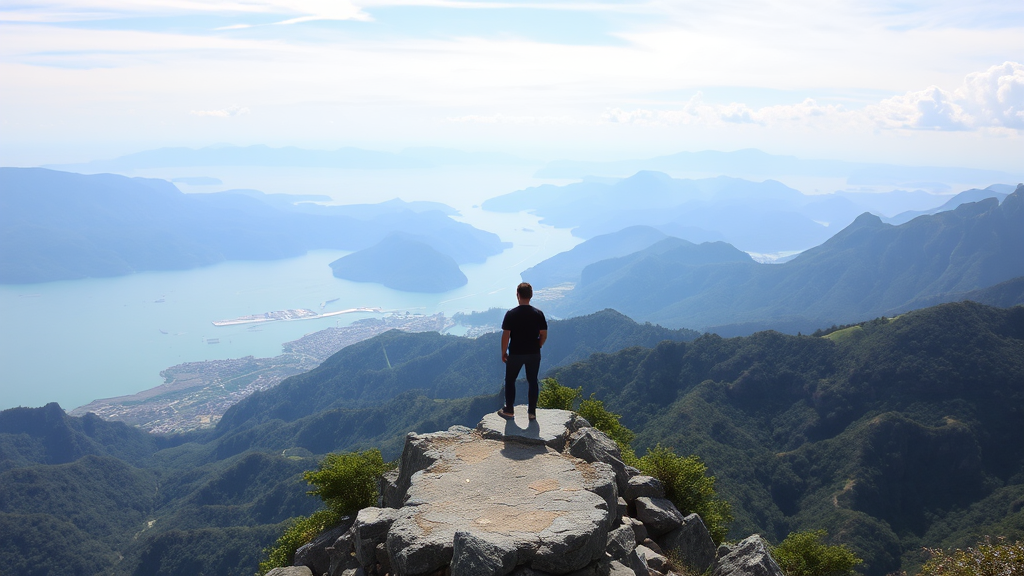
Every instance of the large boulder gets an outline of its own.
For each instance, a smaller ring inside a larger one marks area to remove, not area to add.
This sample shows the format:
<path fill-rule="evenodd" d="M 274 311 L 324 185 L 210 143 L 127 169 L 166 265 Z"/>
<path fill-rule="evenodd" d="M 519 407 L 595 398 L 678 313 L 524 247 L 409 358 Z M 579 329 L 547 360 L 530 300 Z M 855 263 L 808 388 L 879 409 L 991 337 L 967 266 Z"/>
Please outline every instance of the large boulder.
<path fill-rule="evenodd" d="M 785 576 L 782 570 L 770 555 L 768 545 L 759 535 L 755 534 L 743 540 L 731 548 L 728 554 L 719 558 L 711 576 Z"/>
<path fill-rule="evenodd" d="M 608 533 L 605 551 L 610 558 L 618 560 L 624 558 L 636 548 L 636 542 L 633 530 L 630 525 L 622 525 Z"/>
<path fill-rule="evenodd" d="M 352 541 L 356 558 L 363 567 L 375 565 L 376 561 L 376 547 L 385 542 L 392 524 L 400 517 L 400 513 L 397 509 L 369 507 L 359 511 L 352 526 L 353 536 Z"/>
<path fill-rule="evenodd" d="M 590 428 L 590 424 L 576 413 L 570 411 L 550 409 L 538 409 L 535 420 L 528 420 L 527 406 L 519 405 L 514 408 L 515 418 L 505 418 L 494 412 L 485 415 L 476 428 L 483 438 L 546 445 L 560 452 L 564 449 L 568 438 L 573 433 L 582 428 Z"/>
<path fill-rule="evenodd" d="M 630 473 L 633 469 L 626 466 L 622 459 L 621 452 L 617 444 L 607 435 L 593 427 L 585 427 L 574 432 L 569 436 L 567 451 L 572 455 L 588 462 L 602 462 L 611 466 L 615 472 L 617 487 L 620 494 L 625 492 Z"/>
<path fill-rule="evenodd" d="M 338 539 L 347 533 L 355 520 L 355 516 L 346 516 L 335 526 L 322 533 L 307 544 L 299 548 L 294 555 L 293 566 L 307 566 L 315 576 L 331 572 L 331 550 Z"/>
<path fill-rule="evenodd" d="M 649 568 L 660 573 L 664 573 L 668 571 L 669 561 L 665 556 L 644 545 L 637 545 L 635 549 L 637 556 L 644 560 L 644 561 Z"/>
<path fill-rule="evenodd" d="M 683 562 L 698 573 L 703 573 L 714 564 L 717 554 L 717 549 L 707 529 L 699 515 L 694 513 L 685 517 L 680 527 L 665 534 L 656 540 L 663 551 L 674 554 Z"/>
<path fill-rule="evenodd" d="M 655 538 L 676 529 L 682 525 L 684 517 L 672 502 L 667 499 L 661 498 L 640 497 L 635 500 L 637 519 L 643 522 L 651 536 Z"/>
<path fill-rule="evenodd" d="M 450 569 L 450 576 L 476 576 L 485 574 L 495 576 L 503 576 L 513 571 L 517 565 L 518 555 L 516 546 L 512 539 L 499 534 L 487 533 L 478 535 L 464 531 L 459 531 L 455 533 L 453 544 L 453 556 Z"/>
<path fill-rule="evenodd" d="M 623 496 L 627 502 L 634 502 L 638 497 L 665 498 L 665 491 L 661 482 L 657 479 L 650 476 L 642 475 L 637 475 L 629 478 L 623 492 Z"/>
<path fill-rule="evenodd" d="M 384 507 L 399 508 L 406 504 L 406 496 L 413 475 L 434 465 L 442 457 L 437 446 L 444 446 L 446 442 L 453 441 L 470 433 L 470 429 L 463 426 L 454 426 L 445 431 L 426 434 L 407 433 L 405 445 L 399 463 L 398 474 L 385 476 L 381 483 L 385 489 L 381 499 Z"/>

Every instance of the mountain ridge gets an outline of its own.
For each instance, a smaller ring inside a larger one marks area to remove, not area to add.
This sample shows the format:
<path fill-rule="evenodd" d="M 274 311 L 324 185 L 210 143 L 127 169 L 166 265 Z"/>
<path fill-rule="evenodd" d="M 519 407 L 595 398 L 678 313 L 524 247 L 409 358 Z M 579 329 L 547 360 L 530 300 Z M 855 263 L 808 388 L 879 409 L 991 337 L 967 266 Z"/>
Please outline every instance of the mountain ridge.
<path fill-rule="evenodd" d="M 903 308 L 913 301 L 953 296 L 981 289 L 1024 275 L 1024 200 L 1024 184 L 1000 204 L 995 198 L 961 205 L 954 210 L 917 218 L 898 227 L 883 223 L 879 217 L 866 212 L 826 242 L 785 263 L 769 265 L 746 262 L 692 265 L 668 252 L 661 254 L 639 253 L 591 265 L 603 272 L 599 280 L 593 273 L 590 282 L 576 287 L 551 306 L 555 313 L 567 316 L 609 306 L 636 318 L 673 326 L 705 327 L 792 320 L 808 331 L 823 325 L 839 324 Z M 640 278 L 645 289 L 644 299 L 636 299 L 634 281 Z"/>

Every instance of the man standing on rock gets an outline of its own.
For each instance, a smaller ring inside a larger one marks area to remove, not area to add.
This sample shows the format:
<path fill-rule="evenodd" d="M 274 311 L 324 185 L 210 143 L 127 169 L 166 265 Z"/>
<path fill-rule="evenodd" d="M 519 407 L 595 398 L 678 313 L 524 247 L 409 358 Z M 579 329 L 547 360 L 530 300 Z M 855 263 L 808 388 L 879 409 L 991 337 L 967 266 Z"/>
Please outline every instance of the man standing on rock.
<path fill-rule="evenodd" d="M 541 358 L 540 350 L 547 338 L 547 324 L 543 312 L 529 304 L 533 294 L 532 286 L 524 281 L 518 285 L 516 291 L 519 306 L 508 311 L 504 317 L 502 325 L 501 357 L 506 366 L 505 377 L 505 406 L 497 413 L 502 417 L 513 418 L 516 392 L 515 386 L 521 368 L 525 366 L 528 385 L 528 416 L 531 421 L 535 419 L 539 392 L 538 375 Z"/>

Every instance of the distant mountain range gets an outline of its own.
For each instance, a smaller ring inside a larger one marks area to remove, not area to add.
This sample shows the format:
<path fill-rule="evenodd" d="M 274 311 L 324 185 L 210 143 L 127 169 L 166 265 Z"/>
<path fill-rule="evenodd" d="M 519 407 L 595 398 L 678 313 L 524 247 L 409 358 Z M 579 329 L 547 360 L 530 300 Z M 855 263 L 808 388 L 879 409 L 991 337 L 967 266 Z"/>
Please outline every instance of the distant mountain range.
<path fill-rule="evenodd" d="M 1000 203 L 994 198 L 960 205 L 954 210 L 920 217 L 898 226 L 886 225 L 876 216 L 866 213 L 828 241 L 783 264 L 758 264 L 731 247 L 666 240 L 630 255 L 595 262 L 582 269 L 578 285 L 548 307 L 562 317 L 610 307 L 638 319 L 669 325 L 745 334 L 768 327 L 801 330 L 903 311 L 920 302 L 947 301 L 1024 275 L 1024 184 Z"/>
<path fill-rule="evenodd" d="M 88 173 L 132 171 L 142 169 L 178 167 L 233 166 L 376 169 L 417 169 L 449 165 L 500 165 L 533 163 L 508 154 L 480 152 L 467 152 L 453 149 L 430 147 L 408 148 L 396 153 L 348 147 L 331 150 L 314 150 L 291 147 L 276 148 L 263 145 L 242 146 L 220 145 L 196 149 L 183 147 L 163 148 L 139 152 L 108 160 L 99 160 L 78 164 L 53 165 L 46 168 Z"/>
<path fill-rule="evenodd" d="M 939 211 L 943 201 L 950 200 L 949 207 L 987 197 L 1000 197 L 1012 190 L 998 184 L 984 191 L 969 191 L 957 200 L 921 192 L 892 191 L 887 193 L 845 193 L 806 195 L 775 181 L 754 182 L 725 176 L 693 180 L 672 178 L 663 173 L 643 171 L 623 179 L 590 179 L 562 186 L 546 185 L 520 190 L 489 199 L 481 205 L 486 210 L 501 212 L 531 211 L 542 217 L 542 223 L 573 230 L 574 235 L 587 239 L 637 225 L 650 226 L 670 235 L 698 243 L 708 241 L 726 241 L 745 251 L 762 254 L 797 252 L 820 244 L 865 212 L 884 214 L 909 213 L 908 206 L 921 213 Z"/>
<path fill-rule="evenodd" d="M 631 226 L 617 232 L 596 236 L 576 246 L 571 250 L 557 254 L 522 272 L 521 276 L 523 280 L 532 284 L 534 288 L 543 288 L 565 283 L 578 283 L 582 272 L 586 266 L 605 259 L 623 256 L 639 251 L 655 243 L 668 237 L 665 233 L 648 226 Z"/>
<path fill-rule="evenodd" d="M 110 174 L 85 175 L 34 168 L 0 168 L 0 283 L 29 283 L 81 278 L 118 276 L 146 270 L 182 270 L 229 260 L 268 260 L 297 256 L 311 249 L 359 250 L 374 245 L 393 232 L 402 231 L 420 239 L 459 263 L 480 262 L 508 247 L 496 235 L 450 219 L 451 209 L 428 203 L 405 204 L 398 200 L 375 205 L 325 207 L 250 191 L 184 195 L 172 184 L 163 180 L 131 178 Z"/>
<path fill-rule="evenodd" d="M 957 194 L 941 206 L 927 210 L 908 211 L 900 213 L 890 218 L 883 218 L 883 221 L 889 224 L 899 225 L 909 221 L 918 216 L 934 214 L 954 209 L 964 203 L 981 201 L 987 198 L 995 198 L 1001 202 L 1008 195 L 1014 191 L 1013 185 L 996 184 L 983 189 L 970 189 Z"/>
<path fill-rule="evenodd" d="M 754 148 L 730 152 L 712 151 L 684 152 L 648 159 L 596 162 L 562 160 L 550 162 L 537 172 L 535 176 L 547 178 L 582 178 L 588 176 L 622 177 L 644 170 L 715 175 L 720 174 L 764 178 L 779 178 L 787 176 L 803 176 L 845 178 L 849 185 L 893 185 L 907 187 L 942 187 L 956 183 L 974 184 L 979 182 L 1018 181 L 1024 178 L 1024 173 L 1012 174 L 1000 171 L 955 167 L 920 167 L 832 160 L 801 159 L 793 156 L 773 155 Z"/>

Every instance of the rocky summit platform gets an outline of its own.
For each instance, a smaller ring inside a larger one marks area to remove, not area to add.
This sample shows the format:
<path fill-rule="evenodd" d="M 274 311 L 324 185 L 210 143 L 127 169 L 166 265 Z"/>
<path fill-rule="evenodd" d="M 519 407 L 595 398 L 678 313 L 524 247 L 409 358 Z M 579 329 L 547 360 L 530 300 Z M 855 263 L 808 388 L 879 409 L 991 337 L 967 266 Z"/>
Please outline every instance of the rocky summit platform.
<path fill-rule="evenodd" d="M 650 576 L 674 574 L 663 549 L 700 573 L 715 567 L 717 550 L 698 515 L 684 515 L 666 498 L 660 483 L 623 464 L 616 444 L 572 411 L 539 410 L 537 419 L 530 421 L 521 405 L 512 419 L 488 413 L 474 429 L 458 426 L 440 432 L 408 435 L 398 469 L 381 478 L 379 506 L 362 509 L 296 552 L 294 568 L 328 576 L 460 576 L 493 575 L 534 576 L 569 574 L 576 576 Z M 756 575 L 782 576 L 770 570 Z M 288 568 L 274 576 L 297 573 Z"/>
<path fill-rule="evenodd" d="M 385 489 L 386 505 L 398 508 L 386 539 L 386 552 L 396 574 L 426 574 L 451 564 L 453 574 L 490 573 L 478 564 L 496 561 L 509 570 L 522 563 L 550 573 L 566 573 L 585 567 L 603 552 L 606 534 L 616 515 L 615 474 L 609 465 L 589 462 L 560 453 L 571 433 L 586 423 L 573 413 L 555 410 L 541 411 L 535 421 L 527 420 L 524 407 L 519 407 L 516 419 L 506 419 L 494 413 L 483 418 L 476 431 L 457 427 L 445 432 L 409 436 L 396 481 Z M 478 558 L 480 548 L 488 549 L 487 558 Z"/>

